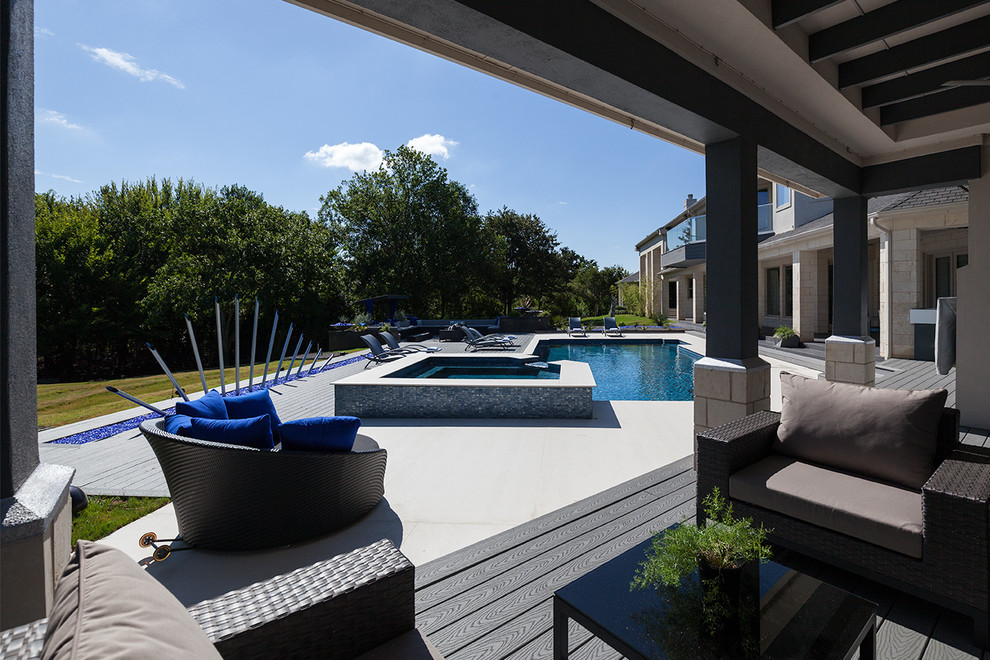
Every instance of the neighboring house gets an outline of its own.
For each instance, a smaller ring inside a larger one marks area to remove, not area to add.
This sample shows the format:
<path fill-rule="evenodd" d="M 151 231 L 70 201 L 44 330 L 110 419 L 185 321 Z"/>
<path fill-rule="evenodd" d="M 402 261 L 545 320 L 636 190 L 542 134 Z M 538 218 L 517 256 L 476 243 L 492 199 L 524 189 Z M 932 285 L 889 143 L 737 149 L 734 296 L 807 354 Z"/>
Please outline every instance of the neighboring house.
<path fill-rule="evenodd" d="M 625 291 L 627 285 L 639 285 L 640 280 L 640 276 L 639 272 L 635 272 L 616 282 L 617 298 L 617 307 L 629 307 L 629 301 L 626 300 Z"/>
<path fill-rule="evenodd" d="M 912 310 L 934 308 L 937 297 L 956 295 L 956 270 L 968 262 L 968 191 L 961 186 L 886 195 L 869 200 L 867 308 L 871 331 L 884 357 L 932 359 L 933 325 L 912 323 Z M 771 333 L 778 326 L 790 326 L 806 341 L 831 335 L 833 293 L 832 282 L 832 202 L 828 198 L 814 199 L 780 185 L 760 181 L 759 312 L 762 332 Z M 700 322 L 704 319 L 706 258 L 704 218 L 705 200 L 692 201 L 685 211 L 637 244 L 648 307 L 676 319 Z M 694 241 L 674 248 L 668 247 L 675 228 L 690 219 L 695 224 Z M 916 322 L 924 316 L 914 312 Z"/>

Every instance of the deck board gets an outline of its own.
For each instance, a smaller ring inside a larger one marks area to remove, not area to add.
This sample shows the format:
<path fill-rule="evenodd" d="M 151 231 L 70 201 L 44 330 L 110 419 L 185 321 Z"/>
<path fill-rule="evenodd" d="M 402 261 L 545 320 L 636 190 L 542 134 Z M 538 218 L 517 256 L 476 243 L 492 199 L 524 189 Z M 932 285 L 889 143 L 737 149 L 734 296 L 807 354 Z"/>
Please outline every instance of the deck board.
<path fill-rule="evenodd" d="M 417 624 L 447 658 L 547 659 L 552 657 L 552 592 L 650 536 L 654 530 L 694 516 L 695 475 L 688 460 L 682 460 L 417 568 Z M 971 619 L 791 552 L 781 551 L 776 560 L 878 603 L 878 658 L 980 660 L 982 651 L 973 644 Z M 573 621 L 569 628 L 570 657 L 583 660 L 613 660 L 620 656 Z M 990 654 L 983 654 L 981 660 L 990 660 Z M 643 503 L 653 497 L 655 505 Z"/>

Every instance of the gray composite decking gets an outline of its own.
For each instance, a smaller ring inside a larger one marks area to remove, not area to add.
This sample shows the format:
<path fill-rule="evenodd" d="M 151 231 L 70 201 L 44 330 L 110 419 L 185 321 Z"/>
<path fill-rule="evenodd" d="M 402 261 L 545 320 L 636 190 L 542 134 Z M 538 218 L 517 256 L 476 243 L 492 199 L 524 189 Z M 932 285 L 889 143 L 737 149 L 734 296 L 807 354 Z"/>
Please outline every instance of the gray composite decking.
<path fill-rule="evenodd" d="M 552 598 L 553 592 L 673 523 L 694 518 L 696 477 L 689 457 L 419 567 L 416 579 L 417 625 L 449 660 L 473 659 L 539 659 L 552 657 Z M 878 603 L 877 658 L 920 659 L 990 660 L 990 652 L 983 652 L 973 644 L 970 620 L 955 613 L 791 553 L 780 553 L 775 560 Z M 622 657 L 572 621 L 568 630 L 571 656 L 577 660 L 609 659 Z"/>

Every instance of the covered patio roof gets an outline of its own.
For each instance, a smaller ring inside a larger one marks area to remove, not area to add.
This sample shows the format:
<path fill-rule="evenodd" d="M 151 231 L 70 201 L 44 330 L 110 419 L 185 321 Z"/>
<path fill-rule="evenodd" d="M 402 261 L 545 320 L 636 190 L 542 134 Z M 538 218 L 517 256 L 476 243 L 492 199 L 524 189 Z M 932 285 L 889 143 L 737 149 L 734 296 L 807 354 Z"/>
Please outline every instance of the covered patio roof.
<path fill-rule="evenodd" d="M 981 134 L 990 133 L 990 88 L 978 83 L 990 76 L 990 3 L 967 0 L 933 3 L 915 0 L 876 0 L 808 1 L 788 0 L 679 2 L 675 0 L 548 0 L 541 2 L 466 0 L 430 0 L 398 4 L 383 0 L 289 0 L 295 3 L 454 61 L 701 153 L 707 145 L 745 134 L 757 141 L 759 174 L 804 191 L 838 197 L 853 194 L 871 195 L 962 181 L 979 176 Z"/>

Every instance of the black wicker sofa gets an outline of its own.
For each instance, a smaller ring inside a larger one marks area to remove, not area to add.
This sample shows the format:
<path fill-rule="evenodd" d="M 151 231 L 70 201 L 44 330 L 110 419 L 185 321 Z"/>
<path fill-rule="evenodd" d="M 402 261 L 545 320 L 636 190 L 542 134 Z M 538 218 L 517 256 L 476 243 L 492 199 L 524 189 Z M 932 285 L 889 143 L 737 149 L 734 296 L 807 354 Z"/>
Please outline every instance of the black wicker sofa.
<path fill-rule="evenodd" d="M 348 659 L 367 653 L 372 657 L 441 658 L 438 652 L 415 627 L 414 566 L 386 539 L 191 606 L 187 611 L 156 581 L 118 551 L 95 544 L 79 547 L 58 585 L 52 617 L 0 632 L 0 660 L 32 660 L 44 657 L 216 657 L 217 653 L 224 658 L 311 658 Z M 80 551 L 100 556 L 81 570 Z M 124 594 L 119 586 L 128 580 L 137 589 Z M 87 580 L 86 587 L 73 592 L 76 580 Z"/>
<path fill-rule="evenodd" d="M 930 475 L 914 493 L 906 492 L 921 509 L 917 514 L 921 529 L 916 548 L 897 539 L 883 538 L 888 547 L 868 538 L 872 530 L 864 529 L 841 532 L 780 511 L 788 506 L 770 508 L 753 503 L 736 475 L 753 473 L 753 466 L 781 459 L 774 455 L 779 446 L 778 430 L 781 426 L 781 413 L 763 411 L 704 432 L 697 436 L 697 455 L 699 524 L 703 524 L 701 501 L 717 487 L 726 497 L 739 517 L 749 517 L 773 530 L 770 537 L 773 543 L 973 617 L 976 643 L 990 649 L 988 614 L 990 604 L 990 460 L 986 450 L 958 444 L 959 411 L 947 408 L 936 411 L 937 437 Z M 772 483 L 773 469 L 765 470 L 757 480 Z M 884 486 L 884 480 L 868 477 L 869 487 Z M 835 471 L 849 476 L 849 469 Z M 827 423 L 836 423 L 839 413 Z M 890 549 L 900 543 L 904 548 Z"/>
<path fill-rule="evenodd" d="M 182 437 L 163 431 L 163 420 L 146 420 L 140 427 L 159 460 L 174 504 L 179 533 L 183 541 L 197 548 L 231 551 L 278 547 L 322 536 L 353 523 L 371 511 L 383 498 L 387 452 L 372 439 L 358 434 L 351 451 L 271 451 Z"/>

